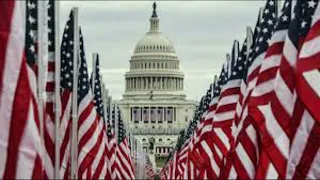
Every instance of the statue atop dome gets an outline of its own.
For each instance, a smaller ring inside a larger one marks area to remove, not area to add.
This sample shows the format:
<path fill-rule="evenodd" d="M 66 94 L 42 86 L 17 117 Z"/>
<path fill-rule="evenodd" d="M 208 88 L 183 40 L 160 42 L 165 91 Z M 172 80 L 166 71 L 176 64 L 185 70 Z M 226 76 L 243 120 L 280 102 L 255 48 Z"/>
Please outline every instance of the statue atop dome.
<path fill-rule="evenodd" d="M 153 12 L 151 17 L 153 17 L 157 18 L 157 14 L 156 10 L 157 6 L 155 1 L 153 4 Z"/>

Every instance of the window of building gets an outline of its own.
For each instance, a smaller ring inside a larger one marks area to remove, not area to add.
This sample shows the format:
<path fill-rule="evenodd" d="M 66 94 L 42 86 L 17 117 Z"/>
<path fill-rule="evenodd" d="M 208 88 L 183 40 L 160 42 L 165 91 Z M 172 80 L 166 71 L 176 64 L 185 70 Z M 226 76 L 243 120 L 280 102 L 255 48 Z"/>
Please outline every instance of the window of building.
<path fill-rule="evenodd" d="M 153 63 L 153 69 L 155 69 L 155 63 Z"/>
<path fill-rule="evenodd" d="M 188 120 L 188 116 L 185 116 L 185 122 L 188 122 L 189 118 Z"/>
<path fill-rule="evenodd" d="M 161 67 L 163 70 L 164 66 L 163 63 L 161 63 Z"/>
<path fill-rule="evenodd" d="M 160 137 L 159 142 L 162 142 L 162 139 Z"/>
<path fill-rule="evenodd" d="M 146 139 L 144 138 L 143 137 L 142 142 L 146 142 Z"/>

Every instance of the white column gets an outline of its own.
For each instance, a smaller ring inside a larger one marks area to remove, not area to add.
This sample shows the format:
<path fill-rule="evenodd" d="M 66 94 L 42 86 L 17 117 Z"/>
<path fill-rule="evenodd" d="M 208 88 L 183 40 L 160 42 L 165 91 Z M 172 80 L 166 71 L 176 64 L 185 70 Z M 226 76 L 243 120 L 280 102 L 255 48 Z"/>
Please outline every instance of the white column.
<path fill-rule="evenodd" d="M 138 84 L 137 83 L 137 78 L 135 76 L 134 80 L 135 86 L 135 90 L 139 89 L 137 87 Z"/>
<path fill-rule="evenodd" d="M 141 89 L 144 90 L 145 89 L 144 85 L 144 81 L 145 77 L 142 77 L 141 80 Z"/>

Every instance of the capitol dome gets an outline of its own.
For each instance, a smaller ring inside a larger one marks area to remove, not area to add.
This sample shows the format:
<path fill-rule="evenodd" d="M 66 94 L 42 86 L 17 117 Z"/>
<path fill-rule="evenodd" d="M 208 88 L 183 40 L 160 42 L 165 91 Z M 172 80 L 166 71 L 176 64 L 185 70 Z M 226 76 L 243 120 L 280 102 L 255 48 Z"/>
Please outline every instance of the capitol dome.
<path fill-rule="evenodd" d="M 136 45 L 134 53 L 143 53 L 156 52 L 171 53 L 175 53 L 174 47 L 173 46 L 170 40 L 166 37 L 160 32 L 148 32 Z"/>
<path fill-rule="evenodd" d="M 121 110 L 131 132 L 141 144 L 150 157 L 150 160 L 154 168 L 157 167 L 158 162 L 162 162 L 162 158 L 168 156 L 170 151 L 172 151 L 179 135 L 180 131 L 186 127 L 194 113 L 197 103 L 193 100 L 188 100 L 184 91 L 184 73 L 181 71 L 179 58 L 176 53 L 172 43 L 163 33 L 159 31 L 159 20 L 156 9 L 158 7 L 154 1 L 152 14 L 149 19 L 150 27 L 142 38 L 137 38 L 137 43 L 134 48 L 134 52 L 129 59 L 129 66 L 128 70 L 125 74 L 125 91 L 121 100 L 117 102 Z"/>
<path fill-rule="evenodd" d="M 134 52 L 129 61 L 130 63 L 130 71 L 126 72 L 125 76 L 126 82 L 125 94 L 122 96 L 128 98 L 149 98 L 150 94 L 151 93 L 158 98 L 165 99 L 171 99 L 173 98 L 184 99 L 185 95 L 183 89 L 184 74 L 180 70 L 180 62 L 172 43 L 159 29 L 159 20 L 156 9 L 156 5 L 154 2 L 153 7 L 153 11 L 149 20 L 150 24 L 150 28 L 142 38 L 137 43 L 134 49 Z"/>

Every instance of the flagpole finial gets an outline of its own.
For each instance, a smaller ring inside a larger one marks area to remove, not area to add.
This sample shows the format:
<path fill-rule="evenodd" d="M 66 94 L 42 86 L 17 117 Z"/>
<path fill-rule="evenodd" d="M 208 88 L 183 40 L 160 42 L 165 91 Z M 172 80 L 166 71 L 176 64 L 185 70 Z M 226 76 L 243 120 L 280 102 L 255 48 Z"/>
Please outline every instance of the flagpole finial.
<path fill-rule="evenodd" d="M 155 17 L 156 19 L 157 15 L 156 8 L 157 8 L 156 1 L 154 1 L 153 6 L 153 12 L 151 17 Z"/>

